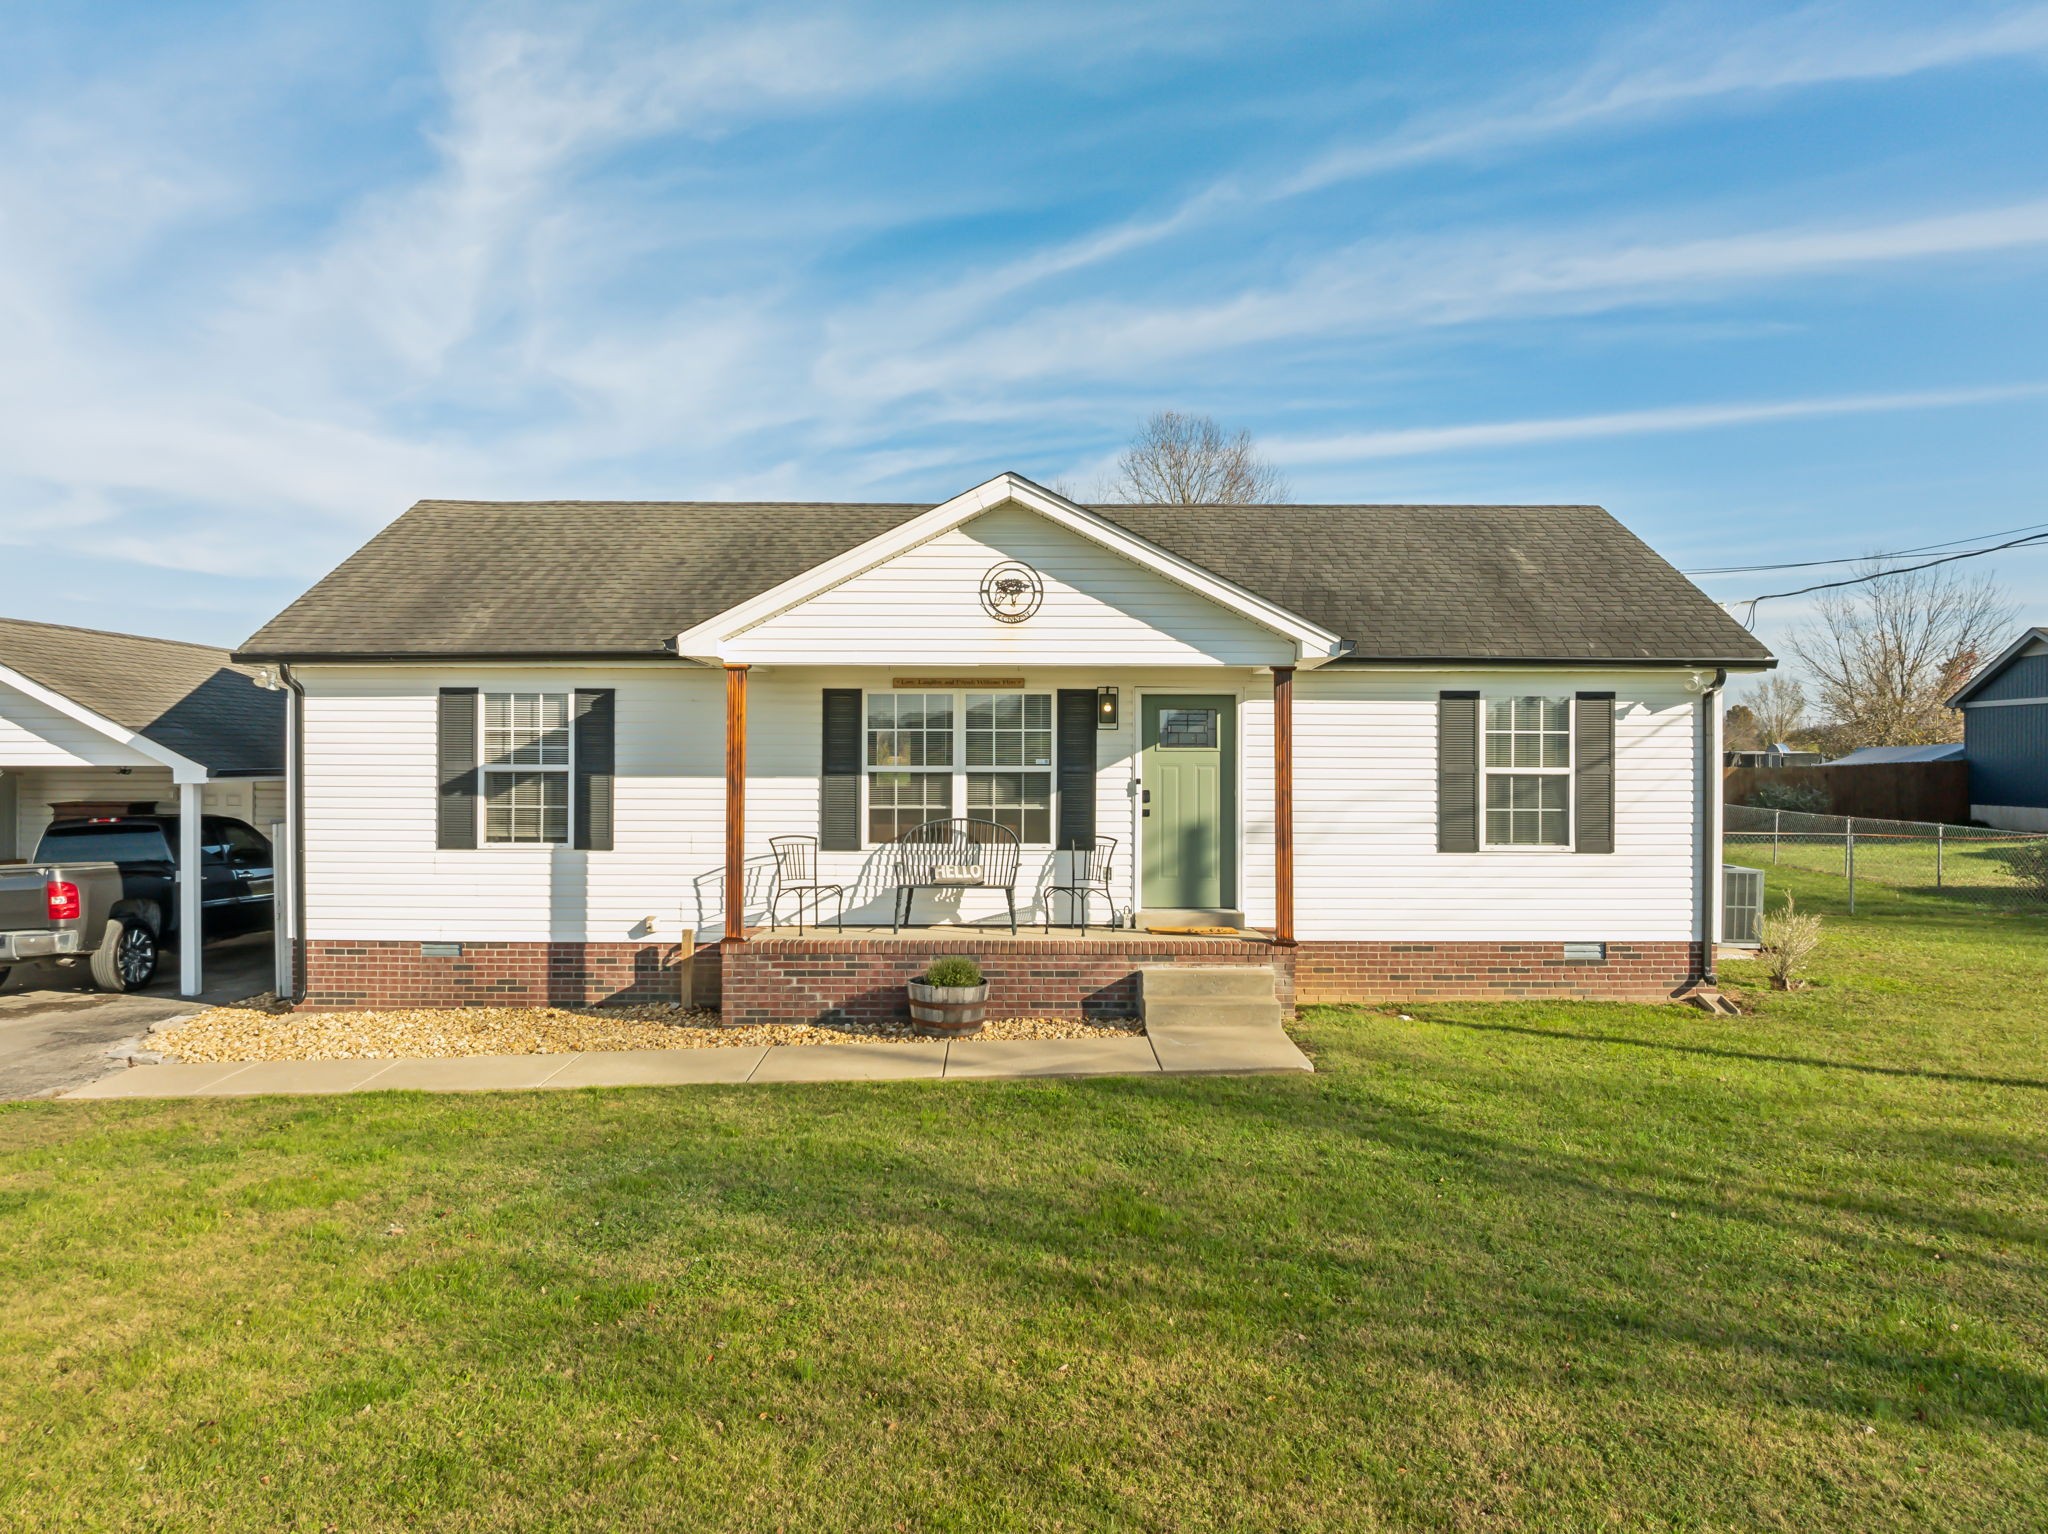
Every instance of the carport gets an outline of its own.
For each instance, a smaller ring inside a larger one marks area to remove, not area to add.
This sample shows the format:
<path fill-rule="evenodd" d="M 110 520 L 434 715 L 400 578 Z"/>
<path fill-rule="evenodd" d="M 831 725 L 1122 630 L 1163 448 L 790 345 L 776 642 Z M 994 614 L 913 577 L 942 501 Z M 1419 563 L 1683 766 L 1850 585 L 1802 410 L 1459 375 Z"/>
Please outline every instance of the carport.
<path fill-rule="evenodd" d="M 201 816 L 214 813 L 240 819 L 271 835 L 284 819 L 284 694 L 264 685 L 255 669 L 237 666 L 218 648 L 51 624 L 0 618 L 0 863 L 26 859 L 59 807 L 91 806 L 111 813 L 178 813 L 179 988 L 194 997 L 202 989 Z"/>

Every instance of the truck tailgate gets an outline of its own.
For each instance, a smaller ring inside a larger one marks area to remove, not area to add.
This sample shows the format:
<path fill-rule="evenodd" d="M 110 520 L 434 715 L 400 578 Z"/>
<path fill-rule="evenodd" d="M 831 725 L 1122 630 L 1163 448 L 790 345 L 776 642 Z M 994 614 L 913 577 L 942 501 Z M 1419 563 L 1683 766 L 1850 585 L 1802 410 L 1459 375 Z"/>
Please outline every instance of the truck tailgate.
<path fill-rule="evenodd" d="M 43 930 L 49 926 L 45 889 L 47 881 L 43 870 L 33 866 L 0 866 L 0 931 Z"/>

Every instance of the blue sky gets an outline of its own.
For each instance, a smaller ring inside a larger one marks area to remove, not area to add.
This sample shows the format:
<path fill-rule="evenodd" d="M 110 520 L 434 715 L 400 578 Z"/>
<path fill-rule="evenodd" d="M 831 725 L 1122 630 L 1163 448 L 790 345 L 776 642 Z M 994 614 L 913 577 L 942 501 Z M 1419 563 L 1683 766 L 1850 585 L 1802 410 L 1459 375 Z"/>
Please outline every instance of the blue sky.
<path fill-rule="evenodd" d="M 1146 412 L 1177 406 L 1253 430 L 1305 500 L 1601 502 L 1684 567 L 1846 555 L 2048 520 L 2048 5 L 1259 4 L 234 6 L 9 6 L 0 91 L 0 612 L 233 644 L 417 497 L 941 499 L 1005 467 L 1087 490 Z M 2048 549 L 1995 562 L 2029 621 L 2048 622 Z M 1778 589 L 1747 575 L 1704 582 L 1718 599 Z M 1791 606 L 1766 610 L 1761 632 L 1779 640 Z"/>

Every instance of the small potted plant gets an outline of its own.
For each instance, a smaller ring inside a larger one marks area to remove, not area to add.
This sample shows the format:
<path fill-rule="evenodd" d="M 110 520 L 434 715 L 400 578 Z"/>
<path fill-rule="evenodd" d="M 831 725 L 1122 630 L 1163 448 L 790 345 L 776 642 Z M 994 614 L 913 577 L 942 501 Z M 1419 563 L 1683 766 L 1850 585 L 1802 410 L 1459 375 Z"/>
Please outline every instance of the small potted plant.
<path fill-rule="evenodd" d="M 978 963 L 970 957 L 937 958 L 921 978 L 908 982 L 907 990 L 912 1021 L 920 1032 L 945 1036 L 970 1036 L 979 1032 L 984 1024 L 989 985 Z"/>

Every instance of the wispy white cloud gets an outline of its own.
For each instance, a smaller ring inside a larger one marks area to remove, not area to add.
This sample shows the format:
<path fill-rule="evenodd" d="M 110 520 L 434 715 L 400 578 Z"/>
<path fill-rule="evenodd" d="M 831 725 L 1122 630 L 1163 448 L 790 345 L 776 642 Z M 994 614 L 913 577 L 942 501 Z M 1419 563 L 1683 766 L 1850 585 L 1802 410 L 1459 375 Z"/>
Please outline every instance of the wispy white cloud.
<path fill-rule="evenodd" d="M 1558 138 L 1778 91 L 1888 80 L 1995 59 L 2048 57 L 2048 7 L 2037 6 L 1986 15 L 1953 14 L 1941 24 L 1887 28 L 1882 22 L 1836 5 L 1812 5 L 1729 33 L 1719 12 L 1667 15 L 1650 28 L 1609 45 L 1604 55 L 1559 89 L 1531 93 L 1527 103 L 1497 102 L 1476 111 L 1433 117 L 1378 141 L 1334 148 L 1274 185 L 1273 196 L 1295 196 L 1345 181 L 1450 160 L 1528 151 Z"/>
<path fill-rule="evenodd" d="M 460 11 L 438 38 L 422 170 L 386 179 L 292 241 L 221 247 L 218 277 L 186 322 L 146 336 L 107 321 L 100 283 L 114 262 L 161 259 L 162 244 L 202 218 L 226 219 L 285 189 L 263 184 L 262 156 L 194 120 L 192 58 L 131 62 L 85 96 L 21 111 L 0 138 L 0 334 L 0 544 L 58 544 L 90 517 L 102 554 L 165 568 L 251 575 L 306 567 L 308 544 L 332 550 L 421 494 L 533 494 L 551 486 L 632 483 L 635 457 L 685 441 L 715 447 L 816 413 L 792 387 L 814 327 L 797 287 L 809 252 L 784 212 L 759 218 L 757 201 L 734 205 L 701 251 L 679 254 L 628 185 L 609 194 L 592 186 L 616 156 L 659 146 L 667 175 L 691 170 L 733 134 L 913 95 L 974 96 L 992 69 L 1035 59 L 1087 70 L 1172 45 L 1152 9 L 1055 4 L 875 17 L 823 0 L 776 7 Z M 277 99 L 252 103 L 254 118 L 286 108 L 295 50 L 260 36 L 223 41 L 208 76 L 275 79 Z M 703 288 L 638 320 L 610 302 L 625 263 L 667 258 Z M 738 236 L 781 221 L 780 266 L 718 265 Z M 715 469 L 689 488 L 716 494 Z"/>
<path fill-rule="evenodd" d="M 1600 57 L 1560 84 L 1453 110 L 1439 110 L 1381 136 L 1330 147 L 1289 172 L 1260 175 L 1239 172 L 1214 180 L 1162 212 L 1150 212 L 1032 251 L 929 299 L 933 312 L 958 314 L 1044 282 L 1336 185 L 1447 162 L 1530 155 L 1571 136 L 1623 128 L 1786 90 L 1891 80 L 1993 60 L 2048 58 L 2048 6 L 1953 17 L 1943 25 L 1893 28 L 1833 5 L 1814 5 L 1729 33 L 1719 11 L 1704 20 L 1671 17 L 1609 45 Z"/>
<path fill-rule="evenodd" d="M 1130 377 L 1182 358 L 1301 338 L 1414 333 L 1491 319 L 1598 312 L 1651 303 L 1701 303 L 1761 283 L 1888 264 L 2000 253 L 2048 245 L 2048 199 L 1927 218 L 1847 226 L 1801 227 L 1658 241 L 1591 227 L 1542 231 L 1490 227 L 1425 238 L 1361 243 L 1323 260 L 1286 286 L 1241 291 L 1214 302 L 1174 305 L 1092 302 L 1044 309 L 930 349 L 908 349 L 872 336 L 827 357 L 822 365 L 838 394 L 873 405 L 923 393 L 1044 377 Z"/>
<path fill-rule="evenodd" d="M 1980 388 L 1693 405 L 1444 426 L 1268 439 L 1265 446 L 1284 466 L 1343 463 L 1632 436 L 1695 431 L 1836 416 L 1957 408 L 2048 397 L 2048 382 Z"/>

